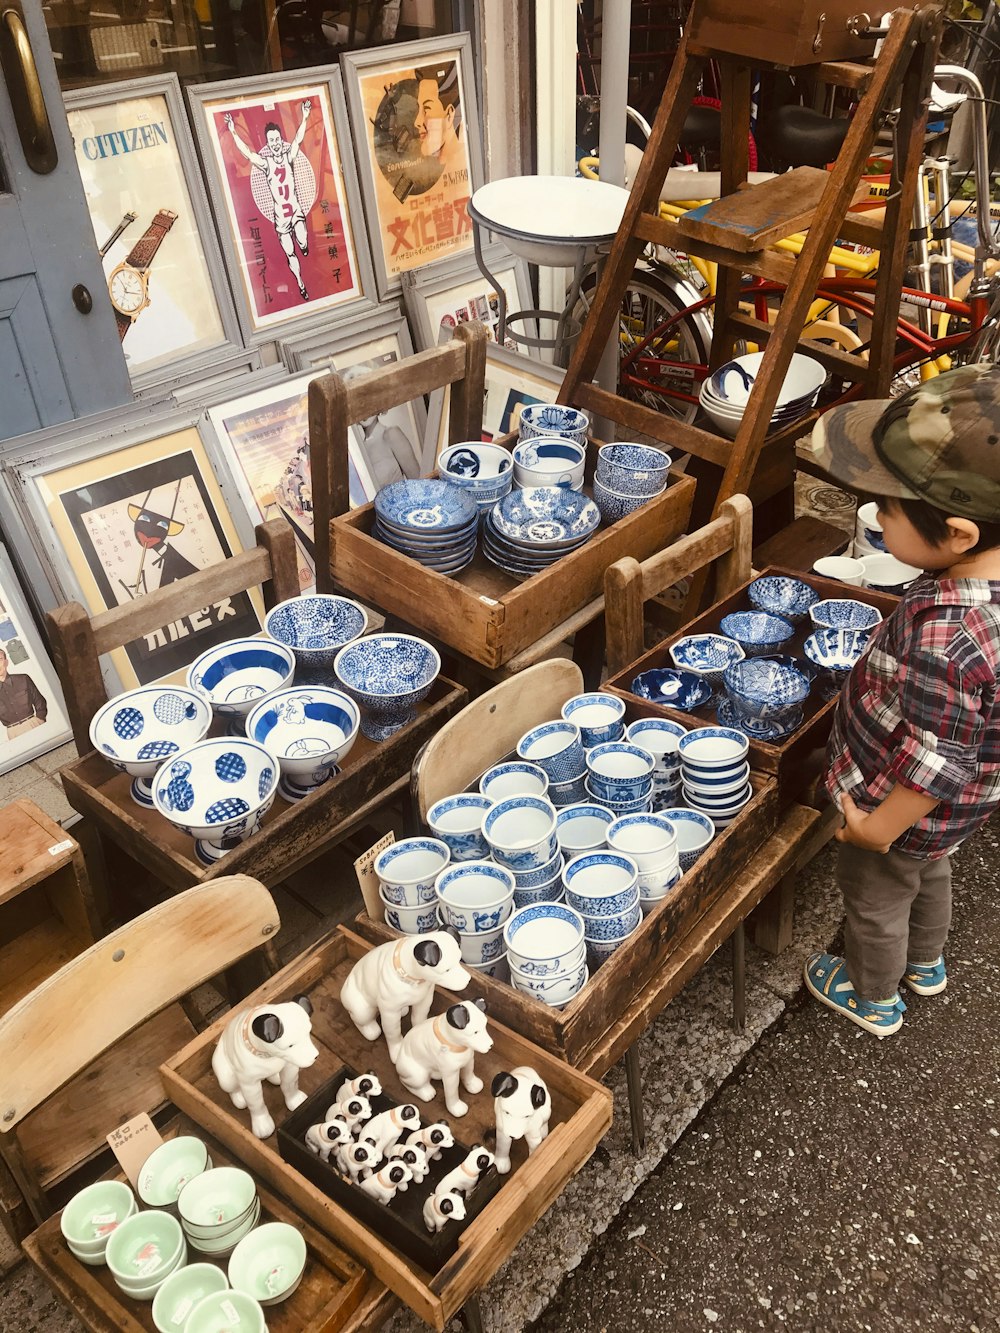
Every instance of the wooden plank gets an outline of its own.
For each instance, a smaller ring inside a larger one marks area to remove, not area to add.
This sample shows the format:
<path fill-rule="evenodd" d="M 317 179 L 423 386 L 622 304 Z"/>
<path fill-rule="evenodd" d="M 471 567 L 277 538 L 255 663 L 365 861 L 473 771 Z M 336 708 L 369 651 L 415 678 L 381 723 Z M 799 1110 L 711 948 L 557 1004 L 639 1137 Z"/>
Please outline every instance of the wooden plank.
<path fill-rule="evenodd" d="M 881 250 L 887 235 L 884 220 L 884 209 L 864 211 L 859 210 L 848 212 L 838 230 L 839 238 L 845 241 L 870 247 L 874 250 Z"/>
<path fill-rule="evenodd" d="M 799 573 L 809 573 L 815 561 L 823 556 L 842 553 L 851 540 L 850 534 L 811 515 L 803 515 L 786 528 L 754 549 L 753 562 L 755 567 L 762 569 L 772 565 L 779 565 Z"/>
<path fill-rule="evenodd" d="M 604 416 L 633 431 L 652 436 L 676 451 L 695 455 L 723 467 L 729 454 L 728 442 L 718 435 L 697 428 L 642 404 L 621 397 L 594 384 L 581 384 L 576 395 L 576 403 L 598 415 Z"/>
<path fill-rule="evenodd" d="M 827 184 L 828 174 L 821 169 L 801 166 L 758 184 L 741 188 L 689 211 L 676 220 L 675 226 L 680 237 L 704 242 L 742 253 L 764 250 L 776 242 L 809 226 Z"/>
<path fill-rule="evenodd" d="M 816 77 L 818 82 L 832 86 L 849 88 L 858 91 L 864 91 L 870 82 L 873 72 L 873 66 L 849 61 L 825 61 L 816 68 Z"/>
<path fill-rule="evenodd" d="M 485 396 L 486 354 L 488 336 L 486 326 L 476 320 L 458 326 L 452 337 L 464 348 L 465 357 L 462 377 L 452 382 L 449 407 L 449 444 L 482 440 L 482 422 Z"/>
<path fill-rule="evenodd" d="M 791 874 L 785 874 L 767 894 L 754 911 L 751 922 L 751 932 L 754 943 L 765 952 L 776 955 L 782 952 L 791 942 L 794 931 L 795 877 Z"/>
<path fill-rule="evenodd" d="M 0 905 L 49 877 L 57 870 L 72 863 L 74 853 L 80 845 L 32 802 L 22 799 L 4 807 L 2 825 L 0 829 Z"/>
<path fill-rule="evenodd" d="M 69 602 L 45 615 L 53 661 L 62 687 L 75 743 L 79 753 L 85 753 L 91 749 L 89 730 L 91 720 L 108 699 L 100 668 L 99 656 L 90 615 L 79 602 Z"/>
<path fill-rule="evenodd" d="M 47 912 L 37 924 L 0 946 L 0 1014 L 12 1008 L 55 970 L 67 963 L 92 942 L 86 937 L 82 938 L 56 916 Z"/>
<path fill-rule="evenodd" d="M 867 359 L 807 338 L 800 338 L 796 347 L 799 352 L 819 362 L 825 369 L 854 382 L 867 383 L 873 374 Z M 773 334 L 776 326 L 738 311 L 729 317 L 731 326 L 743 336 L 764 345 Z"/>
<path fill-rule="evenodd" d="M 694 255 L 726 267 L 736 267 L 740 272 L 768 278 L 787 286 L 792 280 L 798 259 L 777 250 L 764 250 L 736 253 L 728 248 L 703 240 L 685 236 L 682 243 L 674 221 L 644 214 L 637 226 L 637 234 L 643 242 L 675 248 L 680 244 L 683 249 Z"/>

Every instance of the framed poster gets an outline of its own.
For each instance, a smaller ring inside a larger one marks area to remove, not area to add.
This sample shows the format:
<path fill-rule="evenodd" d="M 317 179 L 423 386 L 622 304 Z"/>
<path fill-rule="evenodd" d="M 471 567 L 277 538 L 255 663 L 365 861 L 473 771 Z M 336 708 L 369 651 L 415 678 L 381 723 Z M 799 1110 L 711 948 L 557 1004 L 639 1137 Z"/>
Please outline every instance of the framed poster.
<path fill-rule="evenodd" d="M 473 78 L 471 38 L 468 33 L 342 55 L 341 59 L 378 290 L 381 299 L 400 288 L 400 274 L 473 250 L 472 225 L 466 206 L 471 195 L 484 181 L 483 154 Z"/>
<path fill-rule="evenodd" d="M 425 270 L 404 274 L 402 280 L 403 297 L 417 346 L 421 351 L 448 340 L 459 324 L 470 321 L 483 322 L 491 341 L 496 341 L 500 314 L 500 302 L 497 294 L 473 260 L 463 258 Z M 526 262 L 513 256 L 502 247 L 496 246 L 483 251 L 486 265 L 504 291 L 508 315 L 531 308 L 532 304 L 530 281 Z M 535 320 L 528 320 L 517 324 L 517 331 L 537 336 Z M 503 345 L 517 352 L 517 343 L 506 335 Z"/>
<path fill-rule="evenodd" d="M 245 335 L 256 342 L 267 341 L 292 324 L 369 300 L 374 286 L 362 222 L 362 209 L 353 171 L 340 71 L 329 67 L 195 86 L 187 89 L 202 160 Z"/>
<path fill-rule="evenodd" d="M 243 345 L 176 75 L 166 74 L 141 80 L 100 85 L 67 93 L 64 98 L 80 174 L 133 387 L 138 391 L 152 384 L 174 381 L 213 365 L 220 354 Z"/>
<path fill-rule="evenodd" d="M 71 739 L 71 731 L 58 678 L 30 614 L 8 551 L 0 545 L 0 775 L 45 753 Z"/>

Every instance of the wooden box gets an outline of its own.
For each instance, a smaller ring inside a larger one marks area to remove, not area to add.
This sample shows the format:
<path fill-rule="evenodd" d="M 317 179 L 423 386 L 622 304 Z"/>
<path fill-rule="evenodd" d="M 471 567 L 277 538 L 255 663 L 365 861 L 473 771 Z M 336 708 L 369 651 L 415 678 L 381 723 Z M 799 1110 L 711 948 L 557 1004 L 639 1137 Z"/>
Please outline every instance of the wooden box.
<path fill-rule="evenodd" d="M 692 478 L 673 474 L 666 492 L 607 528 L 600 529 L 590 541 L 540 573 L 519 581 L 487 562 L 480 552 L 468 568 L 455 577 L 441 575 L 373 537 L 374 509 L 369 505 L 334 519 L 331 524 L 331 573 L 335 584 L 382 609 L 487 667 L 498 668 L 602 594 L 605 569 L 624 555 L 645 560 L 686 530 L 695 488 Z"/>
<path fill-rule="evenodd" d="M 93 750 L 60 770 L 70 804 L 95 820 L 105 834 L 172 888 L 181 889 L 217 876 L 246 873 L 271 886 L 315 858 L 323 843 L 337 836 L 341 827 L 362 813 L 365 805 L 397 781 L 407 778 L 418 750 L 467 700 L 465 689 L 440 676 L 426 699 L 419 705 L 414 720 L 383 742 L 373 742 L 359 735 L 339 774 L 297 803 L 289 804 L 278 795 L 265 816 L 261 830 L 207 868 L 196 858 L 193 840 L 172 827 L 157 811 L 141 807 L 130 797 L 130 777 L 114 769 Z"/>
<path fill-rule="evenodd" d="M 705 632 L 718 632 L 722 617 L 732 611 L 753 609 L 746 592 L 746 584 L 730 596 L 718 602 L 683 628 L 675 632 L 605 683 L 605 688 L 625 699 L 630 705 L 643 707 L 650 714 L 675 720 L 688 727 L 717 724 L 715 702 L 690 713 L 646 701 L 631 693 L 631 681 L 643 671 L 673 666 L 669 646 L 686 635 Z M 750 760 L 753 768 L 779 779 L 782 796 L 795 796 L 809 755 L 826 744 L 832 723 L 835 700 L 824 700 L 814 687 L 806 701 L 803 724 L 779 743 L 750 739 Z M 807 574 L 771 566 L 764 573 L 795 578 L 805 582 L 824 598 L 850 598 L 876 607 L 886 619 L 899 603 L 897 597 L 823 578 L 811 573 Z M 793 639 L 780 650 L 784 654 L 803 657 L 802 644 L 815 627 L 808 618 L 796 627 Z"/>
<path fill-rule="evenodd" d="M 742 5 L 736 8 L 727 0 L 695 0 L 689 19 L 689 41 L 693 49 L 726 52 L 771 65 L 799 66 L 839 60 L 863 61 L 874 54 L 875 41 L 856 38 L 848 29 L 848 20 L 860 15 L 862 7 L 852 0 L 765 0 L 752 6 Z M 882 9 L 871 9 L 872 21 L 877 27 Z"/>
<path fill-rule="evenodd" d="M 444 1118 L 465 1142 L 492 1142 L 495 1116 L 489 1086 L 496 1073 L 524 1063 L 535 1068 L 548 1085 L 553 1105 L 549 1136 L 529 1158 L 522 1142 L 514 1146 L 512 1172 L 503 1181 L 497 1193 L 463 1234 L 457 1253 L 434 1272 L 427 1271 L 384 1241 L 281 1158 L 274 1138 L 262 1142 L 251 1134 L 247 1114 L 236 1110 L 211 1073 L 211 1054 L 227 1020 L 223 1017 L 162 1066 L 161 1073 L 170 1098 L 321 1229 L 354 1254 L 423 1319 L 440 1331 L 470 1296 L 480 1290 L 591 1154 L 611 1123 L 611 1093 L 493 1020 L 489 1028 L 495 1044 L 487 1056 L 476 1055 L 474 1069 L 485 1085 L 483 1092 L 469 1099 L 469 1113 L 458 1121 L 447 1113 L 440 1090 L 431 1102 L 420 1103 L 422 1123 Z M 371 946 L 341 927 L 251 995 L 249 1004 L 309 993 L 314 1003 L 313 1038 L 320 1050 L 320 1060 L 301 1075 L 300 1086 L 309 1095 L 343 1064 L 376 1072 L 389 1097 L 412 1100 L 397 1078 L 383 1039 L 370 1043 L 362 1037 L 340 1003 L 340 990 L 353 964 Z M 288 1118 L 278 1088 L 264 1084 L 268 1106 L 278 1126 Z M 441 1013 L 455 997 L 439 991 L 432 1011 Z"/>

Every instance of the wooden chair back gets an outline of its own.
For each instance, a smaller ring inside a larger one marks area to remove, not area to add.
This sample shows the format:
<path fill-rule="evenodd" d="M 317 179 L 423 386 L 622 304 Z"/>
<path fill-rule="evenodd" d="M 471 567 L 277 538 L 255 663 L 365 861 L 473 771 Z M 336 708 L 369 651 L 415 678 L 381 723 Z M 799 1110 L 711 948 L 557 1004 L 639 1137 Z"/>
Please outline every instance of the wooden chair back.
<path fill-rule="evenodd" d="M 349 428 L 361 421 L 450 385 L 449 443 L 481 440 L 485 381 L 487 330 L 482 323 L 468 322 L 457 327 L 450 341 L 348 382 L 339 372 L 319 377 L 309 385 L 309 432 L 317 591 L 332 591 L 330 563 L 330 520 L 349 510 Z"/>
<path fill-rule="evenodd" d="M 421 822 L 425 822 L 428 809 L 442 797 L 463 791 L 472 779 L 514 748 L 521 736 L 535 725 L 558 717 L 564 701 L 583 690 L 583 675 L 576 663 L 564 658 L 556 658 L 533 665 L 476 698 L 442 727 L 417 756 L 411 774 L 411 795 Z"/>
<path fill-rule="evenodd" d="M 644 630 L 645 603 L 682 579 L 692 577 L 715 561 L 716 598 L 725 597 L 750 578 L 751 568 L 753 507 L 746 495 L 735 495 L 721 504 L 717 518 L 642 562 L 628 556 L 610 566 L 605 573 L 606 658 L 608 674 L 615 675 L 645 652 Z"/>
<path fill-rule="evenodd" d="M 0 1102 L 0 1153 L 38 1223 L 51 1211 L 49 1191 L 104 1146 L 105 1136 L 129 1117 L 164 1104 L 159 1064 L 193 1036 L 196 1029 L 176 1001 L 271 939 L 281 926 L 277 910 L 265 885 L 245 875 L 214 879 L 174 896 L 97 942 L 61 968 L 0 1017 L 0 1048 L 5 1056 Z"/>
<path fill-rule="evenodd" d="M 293 531 L 283 519 L 275 519 L 256 527 L 257 546 L 157 590 L 93 616 L 78 602 L 69 602 L 48 614 L 47 621 L 53 658 L 62 685 L 76 745 L 81 755 L 90 751 L 89 726 L 94 715 L 109 699 L 99 663 L 101 656 L 163 626 L 260 584 L 267 609 L 299 593 L 298 568 Z"/>

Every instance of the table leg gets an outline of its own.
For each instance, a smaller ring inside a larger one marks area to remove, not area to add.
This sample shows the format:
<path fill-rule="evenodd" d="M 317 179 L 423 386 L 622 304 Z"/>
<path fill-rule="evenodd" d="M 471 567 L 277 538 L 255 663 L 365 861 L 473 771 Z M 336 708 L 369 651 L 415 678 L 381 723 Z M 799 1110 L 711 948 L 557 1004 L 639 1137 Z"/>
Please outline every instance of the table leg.
<path fill-rule="evenodd" d="M 741 921 L 734 931 L 731 939 L 732 951 L 733 1022 L 734 1030 L 740 1034 L 745 1030 L 746 1007 L 745 1002 L 745 924 Z"/>
<path fill-rule="evenodd" d="M 645 1131 L 642 1081 L 638 1055 L 638 1046 L 637 1041 L 629 1047 L 624 1056 L 629 1102 L 633 1155 L 638 1156 L 645 1151 Z"/>
<path fill-rule="evenodd" d="M 483 1333 L 482 1312 L 478 1296 L 470 1296 L 463 1305 L 461 1311 L 462 1319 L 469 1333 Z"/>

